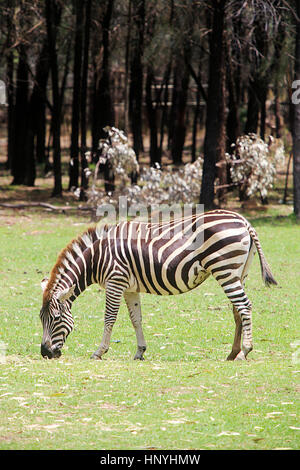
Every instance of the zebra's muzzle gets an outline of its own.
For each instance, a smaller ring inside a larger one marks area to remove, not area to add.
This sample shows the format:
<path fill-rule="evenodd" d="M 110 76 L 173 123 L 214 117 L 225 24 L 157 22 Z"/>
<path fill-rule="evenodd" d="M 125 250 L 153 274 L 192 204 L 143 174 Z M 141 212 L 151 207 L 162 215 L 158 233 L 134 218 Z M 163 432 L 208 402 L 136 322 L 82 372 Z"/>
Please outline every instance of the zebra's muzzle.
<path fill-rule="evenodd" d="M 50 360 L 53 356 L 51 349 L 47 347 L 47 345 L 42 343 L 41 346 L 41 355 L 45 358 L 49 358 Z"/>
<path fill-rule="evenodd" d="M 42 343 L 41 346 L 41 355 L 45 358 L 51 359 L 54 358 L 59 358 L 61 355 L 61 351 L 58 349 L 53 349 L 55 350 L 50 349 L 47 345 Z"/>

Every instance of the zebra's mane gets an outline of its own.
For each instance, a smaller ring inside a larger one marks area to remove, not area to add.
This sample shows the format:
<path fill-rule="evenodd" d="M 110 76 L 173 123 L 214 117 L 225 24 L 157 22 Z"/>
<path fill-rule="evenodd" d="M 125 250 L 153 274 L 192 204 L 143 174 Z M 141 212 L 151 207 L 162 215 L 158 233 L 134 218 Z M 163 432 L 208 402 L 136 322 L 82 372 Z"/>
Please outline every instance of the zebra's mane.
<path fill-rule="evenodd" d="M 43 302 L 45 303 L 49 301 L 51 297 L 52 292 L 60 278 L 60 274 L 64 267 L 64 263 L 70 255 L 76 258 L 79 252 L 82 252 L 100 238 L 99 235 L 100 235 L 99 231 L 97 227 L 89 227 L 86 231 L 76 238 L 72 239 L 68 244 L 59 254 L 56 262 L 54 266 L 51 271 L 49 280 L 43 294 Z"/>

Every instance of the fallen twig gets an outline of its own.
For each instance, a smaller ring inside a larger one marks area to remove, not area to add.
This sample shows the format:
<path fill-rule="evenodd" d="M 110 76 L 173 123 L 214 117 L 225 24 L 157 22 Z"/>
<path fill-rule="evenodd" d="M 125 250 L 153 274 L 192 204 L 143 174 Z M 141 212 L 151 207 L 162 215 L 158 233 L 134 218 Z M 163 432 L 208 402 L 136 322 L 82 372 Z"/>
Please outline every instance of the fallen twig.
<path fill-rule="evenodd" d="M 89 206 L 56 206 L 48 203 L 38 202 L 24 202 L 26 203 L 20 202 L 22 203 L 0 203 L 0 207 L 8 208 L 13 209 L 20 209 L 34 207 L 41 207 L 47 210 L 52 211 L 64 212 L 69 211 L 82 211 L 93 212 L 93 208 Z"/>

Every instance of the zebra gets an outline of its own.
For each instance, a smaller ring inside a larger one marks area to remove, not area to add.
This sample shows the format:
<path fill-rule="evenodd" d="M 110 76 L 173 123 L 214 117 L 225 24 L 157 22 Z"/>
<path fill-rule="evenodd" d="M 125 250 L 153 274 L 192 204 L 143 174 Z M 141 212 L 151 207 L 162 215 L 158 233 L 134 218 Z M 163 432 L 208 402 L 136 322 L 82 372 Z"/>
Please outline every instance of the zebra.
<path fill-rule="evenodd" d="M 148 293 L 158 295 L 173 295 L 185 293 L 199 286 L 212 274 L 232 304 L 235 324 L 235 331 L 233 345 L 227 360 L 244 360 L 253 348 L 252 331 L 252 307 L 244 289 L 245 282 L 255 251 L 259 255 L 262 278 L 267 286 L 277 284 L 271 272 L 255 230 L 245 218 L 237 213 L 224 210 L 216 210 L 184 218 L 176 218 L 167 222 L 150 223 L 133 221 L 122 221 L 113 225 L 90 228 L 80 236 L 70 242 L 60 253 L 48 279 L 42 280 L 43 300 L 40 315 L 43 328 L 43 336 L 41 346 L 41 355 L 46 358 L 55 358 L 60 357 L 63 345 L 74 326 L 71 310 L 72 303 L 88 286 L 94 283 L 105 289 L 105 303 L 104 330 L 100 346 L 92 355 L 92 359 L 100 359 L 109 349 L 111 334 L 119 309 L 122 297 L 124 297 L 132 324 L 136 334 L 137 350 L 134 359 L 143 360 L 146 344 L 143 332 L 140 293 Z"/>

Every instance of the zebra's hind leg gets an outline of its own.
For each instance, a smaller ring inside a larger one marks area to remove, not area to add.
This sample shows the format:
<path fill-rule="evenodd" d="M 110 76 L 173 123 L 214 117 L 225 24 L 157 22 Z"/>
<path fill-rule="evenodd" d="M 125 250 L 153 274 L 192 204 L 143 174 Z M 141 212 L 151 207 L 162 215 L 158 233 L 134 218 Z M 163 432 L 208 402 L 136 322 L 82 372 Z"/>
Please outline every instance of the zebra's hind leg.
<path fill-rule="evenodd" d="M 228 358 L 232 360 L 244 360 L 253 348 L 252 333 L 252 306 L 244 290 L 242 283 L 238 277 L 234 277 L 223 284 L 219 281 L 226 295 L 233 305 L 236 324 L 236 331 L 232 351 Z M 243 336 L 242 341 L 242 348 L 238 353 L 238 346 L 240 341 L 240 328 Z M 235 357 L 233 351 L 237 353 Z"/>
<path fill-rule="evenodd" d="M 134 357 L 134 360 L 144 360 L 143 355 L 146 349 L 146 344 L 143 333 L 142 326 L 142 319 L 141 308 L 140 297 L 139 293 L 125 292 L 124 296 L 127 306 L 130 318 L 133 326 L 135 330 L 137 342 L 137 351 Z"/>
<path fill-rule="evenodd" d="M 98 349 L 92 354 L 91 359 L 101 359 L 103 355 L 107 352 L 109 348 L 111 335 L 114 324 L 116 320 L 120 305 L 122 296 L 124 291 L 124 286 L 121 284 L 110 282 L 106 287 L 106 305 L 104 321 L 104 330 L 102 340 Z"/>
<path fill-rule="evenodd" d="M 246 297 L 247 301 L 247 305 L 240 307 L 236 307 L 241 317 L 243 338 L 242 341 L 242 350 L 238 354 L 234 360 L 243 360 L 247 358 L 248 353 L 252 351 L 253 347 L 252 332 L 252 316 L 251 303 Z"/>
<path fill-rule="evenodd" d="M 237 355 L 234 360 L 245 360 L 249 352 L 253 349 L 252 332 L 252 308 L 251 303 L 245 293 L 242 285 L 240 284 L 239 288 L 233 292 L 227 293 L 228 298 L 230 299 L 232 303 L 239 315 L 241 320 L 242 337 L 242 349 Z"/>
<path fill-rule="evenodd" d="M 241 350 L 241 344 L 242 324 L 240 315 L 238 312 L 235 306 L 233 306 L 233 312 L 235 323 L 235 333 L 234 340 L 232 348 L 231 353 L 228 355 L 227 360 L 234 360 L 237 356 Z"/>

